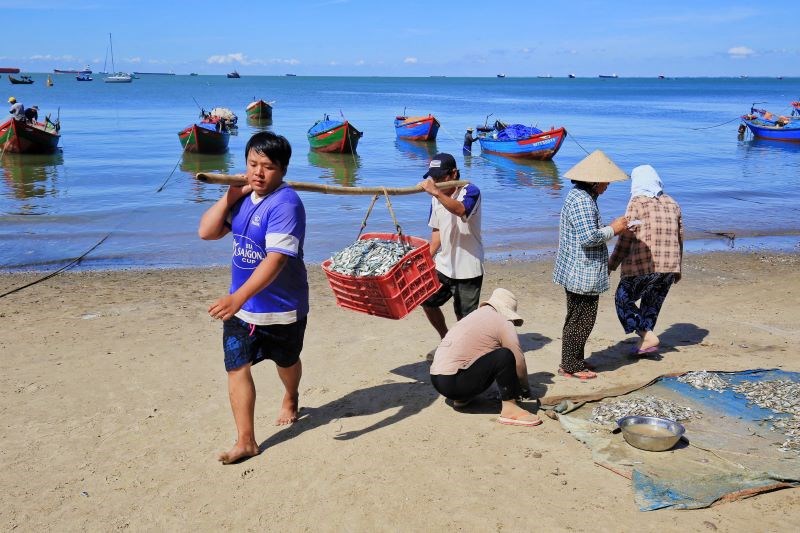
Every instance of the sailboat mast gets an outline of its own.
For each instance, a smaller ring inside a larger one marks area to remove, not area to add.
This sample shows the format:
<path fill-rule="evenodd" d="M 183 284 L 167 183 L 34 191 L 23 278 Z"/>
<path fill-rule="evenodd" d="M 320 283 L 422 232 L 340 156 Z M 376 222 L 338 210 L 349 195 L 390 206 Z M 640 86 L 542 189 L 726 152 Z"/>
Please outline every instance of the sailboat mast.
<path fill-rule="evenodd" d="M 114 63 L 113 44 L 113 42 L 111 38 L 111 33 L 109 33 L 109 44 L 111 53 L 112 65 L 112 72 L 116 74 L 116 71 Z"/>

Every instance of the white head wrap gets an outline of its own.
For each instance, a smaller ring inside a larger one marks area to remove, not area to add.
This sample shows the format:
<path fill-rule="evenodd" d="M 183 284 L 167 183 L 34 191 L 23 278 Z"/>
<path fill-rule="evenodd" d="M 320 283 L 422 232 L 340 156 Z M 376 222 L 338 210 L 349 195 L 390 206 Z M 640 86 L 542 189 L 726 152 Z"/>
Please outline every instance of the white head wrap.
<path fill-rule="evenodd" d="M 663 184 L 661 178 L 652 166 L 648 165 L 642 165 L 634 168 L 631 173 L 631 196 L 634 197 L 638 196 L 657 197 L 663 193 Z"/>

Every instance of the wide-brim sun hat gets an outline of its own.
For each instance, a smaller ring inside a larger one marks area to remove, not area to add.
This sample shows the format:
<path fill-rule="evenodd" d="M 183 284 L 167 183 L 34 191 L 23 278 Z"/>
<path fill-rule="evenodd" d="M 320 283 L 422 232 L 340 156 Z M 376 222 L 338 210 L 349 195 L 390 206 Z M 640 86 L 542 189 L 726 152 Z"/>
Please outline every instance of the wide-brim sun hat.
<path fill-rule="evenodd" d="M 596 150 L 576 164 L 563 175 L 570 180 L 591 183 L 607 183 L 628 180 L 629 176 L 600 150 Z"/>
<path fill-rule="evenodd" d="M 481 302 L 479 306 L 489 305 L 508 320 L 512 322 L 516 326 L 522 325 L 524 321 L 522 317 L 516 312 L 517 308 L 517 297 L 510 291 L 503 288 L 499 288 L 494 290 L 491 296 L 488 300 Z"/>
<path fill-rule="evenodd" d="M 15 96 L 14 98 L 13 96 L 8 98 L 8 103 L 15 103 L 16 101 Z"/>

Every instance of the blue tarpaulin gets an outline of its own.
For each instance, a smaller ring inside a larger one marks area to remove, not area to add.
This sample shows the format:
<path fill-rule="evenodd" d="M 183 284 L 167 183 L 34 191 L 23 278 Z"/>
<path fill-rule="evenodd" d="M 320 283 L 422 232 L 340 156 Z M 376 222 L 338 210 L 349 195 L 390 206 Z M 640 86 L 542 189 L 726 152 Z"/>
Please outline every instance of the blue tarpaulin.
<path fill-rule="evenodd" d="M 665 452 L 647 452 L 628 445 L 615 427 L 600 426 L 589 421 L 596 398 L 570 413 L 558 416 L 562 426 L 591 448 L 596 463 L 631 479 L 635 502 L 642 511 L 666 508 L 687 509 L 707 507 L 717 502 L 739 499 L 770 490 L 800 485 L 800 455 L 795 451 L 782 451 L 779 446 L 787 439 L 781 431 L 773 427 L 771 420 L 791 416 L 749 404 L 745 396 L 732 390 L 733 386 L 749 381 L 787 380 L 800 383 L 800 373 L 761 369 L 737 372 L 717 372 L 732 387 L 720 392 L 697 388 L 679 381 L 676 376 L 661 377 L 644 387 L 616 397 L 612 401 L 639 396 L 655 396 L 701 412 L 702 417 L 682 422 L 686 428 L 685 440 L 680 441 L 673 449 Z"/>
<path fill-rule="evenodd" d="M 497 136 L 497 140 L 509 140 L 524 139 L 543 132 L 540 129 L 519 124 L 512 124 L 505 127 L 505 128 L 498 132 Z"/>

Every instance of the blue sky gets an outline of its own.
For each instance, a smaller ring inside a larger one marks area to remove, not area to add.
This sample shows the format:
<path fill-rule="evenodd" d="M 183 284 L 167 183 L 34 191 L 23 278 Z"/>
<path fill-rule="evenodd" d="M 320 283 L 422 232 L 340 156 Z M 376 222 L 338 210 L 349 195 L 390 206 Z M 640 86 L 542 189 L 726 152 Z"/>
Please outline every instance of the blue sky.
<path fill-rule="evenodd" d="M 230 1 L 0 0 L 4 37 L 0 55 L 0 66 L 15 66 L 32 73 L 90 65 L 95 71 L 102 70 L 110 31 L 113 35 L 116 68 L 128 71 L 173 71 L 177 73 L 221 74 L 235 69 L 244 75 L 278 75 L 413 76 L 492 76 L 501 72 L 513 77 L 562 76 L 572 72 L 581 78 L 613 73 L 623 76 L 800 76 L 800 17 L 797 1 L 612 1 L 428 1 L 334 0 Z"/>

